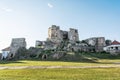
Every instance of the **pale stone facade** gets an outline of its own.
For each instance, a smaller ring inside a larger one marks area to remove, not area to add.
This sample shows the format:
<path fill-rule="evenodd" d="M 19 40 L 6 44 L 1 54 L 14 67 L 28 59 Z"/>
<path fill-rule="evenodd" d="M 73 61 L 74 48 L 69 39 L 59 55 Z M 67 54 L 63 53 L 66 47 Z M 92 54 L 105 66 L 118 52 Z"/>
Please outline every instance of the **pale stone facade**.
<path fill-rule="evenodd" d="M 10 46 L 10 50 L 9 59 L 11 56 L 11 58 L 15 56 L 15 54 L 18 54 L 16 53 L 19 48 L 25 47 L 26 49 L 26 43 L 25 38 L 13 38 Z"/>
<path fill-rule="evenodd" d="M 89 45 L 95 47 L 95 51 L 100 52 L 98 51 L 103 51 L 103 47 L 105 47 L 106 46 L 105 39 L 104 37 L 91 37 L 93 38 L 89 38 L 85 40 Z"/>
<path fill-rule="evenodd" d="M 54 42 L 58 43 L 62 41 L 62 37 L 61 32 L 59 26 L 53 25 L 52 24 L 52 28 L 51 26 L 48 30 L 48 40 Z"/>
<path fill-rule="evenodd" d="M 103 47 L 106 45 L 105 40 L 105 38 L 103 37 L 95 37 L 89 38 L 83 41 L 87 42 L 83 44 L 85 45 L 82 44 L 84 43 L 79 43 L 77 46 L 77 42 L 79 42 L 79 37 L 78 30 L 76 29 L 70 28 L 69 31 L 66 31 L 60 30 L 60 27 L 55 25 L 51 25 L 53 26 L 49 27 L 48 32 L 48 36 L 47 41 L 36 41 L 36 47 L 37 47 L 45 49 L 52 49 L 56 50 L 56 49 L 60 50 L 63 49 L 61 50 L 74 51 L 94 51 L 98 52 L 103 51 Z"/>
<path fill-rule="evenodd" d="M 85 40 L 87 43 L 93 46 L 97 45 L 100 46 L 105 46 L 105 38 L 103 37 L 91 37 L 93 38 L 89 38 Z"/>
<path fill-rule="evenodd" d="M 50 50 L 56 49 L 58 45 L 57 44 L 50 41 L 38 41 L 37 39 L 35 47 L 38 48 L 40 48 L 46 50 L 52 49 Z"/>
<path fill-rule="evenodd" d="M 55 49 L 53 50 L 63 48 L 67 49 L 67 44 L 68 46 L 67 42 L 73 43 L 77 43 L 75 42 L 80 40 L 79 39 L 78 30 L 76 29 L 70 28 L 70 30 L 68 31 L 60 30 L 60 27 L 55 25 L 52 25 L 52 26 L 48 28 L 48 36 L 47 41 L 39 41 L 37 40 L 35 45 L 37 48 L 50 49 Z"/>
<path fill-rule="evenodd" d="M 60 43 L 62 41 L 67 40 L 71 42 L 79 41 L 79 37 L 78 30 L 76 29 L 72 29 L 71 27 L 69 31 L 66 31 L 60 30 L 60 27 L 55 25 L 51 25 L 53 26 L 49 28 L 48 31 L 48 40 L 53 42 Z"/>
<path fill-rule="evenodd" d="M 78 30 L 76 29 L 70 28 L 70 31 L 68 33 L 68 37 L 70 41 L 74 42 L 79 41 L 79 37 Z"/>

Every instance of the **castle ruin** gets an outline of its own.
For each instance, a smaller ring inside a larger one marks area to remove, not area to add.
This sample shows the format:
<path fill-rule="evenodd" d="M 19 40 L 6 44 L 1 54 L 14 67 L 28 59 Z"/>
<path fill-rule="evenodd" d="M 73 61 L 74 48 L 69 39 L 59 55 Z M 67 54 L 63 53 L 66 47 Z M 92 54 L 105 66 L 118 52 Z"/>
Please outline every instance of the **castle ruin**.
<path fill-rule="evenodd" d="M 83 41 L 86 41 L 84 42 L 83 43 L 79 41 L 79 37 L 78 30 L 76 29 L 70 28 L 69 31 L 66 31 L 60 30 L 60 27 L 55 25 L 52 25 L 52 26 L 48 28 L 48 36 L 47 41 L 36 41 L 36 45 L 34 46 L 39 47 L 45 49 L 54 49 L 54 50 L 58 48 L 63 48 L 61 49 L 66 50 L 71 51 L 69 50 L 76 51 L 94 51 L 99 52 L 103 51 L 103 47 L 106 45 L 105 40 L 105 38 L 103 37 L 95 37 L 89 38 Z"/>
<path fill-rule="evenodd" d="M 76 29 L 71 28 L 69 29 L 71 30 L 67 31 L 60 30 L 60 27 L 55 25 L 51 25 L 53 26 L 49 27 L 48 32 L 48 39 L 46 40 L 51 41 L 56 43 L 60 43 L 62 41 L 69 40 L 67 41 L 74 42 L 79 41 L 79 37 L 78 30 Z"/>
<path fill-rule="evenodd" d="M 103 51 L 103 47 L 105 47 L 106 46 L 105 39 L 104 37 L 91 37 L 93 38 L 89 38 L 85 40 L 86 43 L 92 47 L 90 48 L 94 47 L 94 50 L 97 52 Z"/>
<path fill-rule="evenodd" d="M 13 58 L 15 55 L 16 53 L 17 55 L 17 50 L 20 48 L 24 48 L 22 47 L 26 48 L 26 43 L 25 38 L 13 38 L 10 46 L 10 51 L 9 58 Z"/>

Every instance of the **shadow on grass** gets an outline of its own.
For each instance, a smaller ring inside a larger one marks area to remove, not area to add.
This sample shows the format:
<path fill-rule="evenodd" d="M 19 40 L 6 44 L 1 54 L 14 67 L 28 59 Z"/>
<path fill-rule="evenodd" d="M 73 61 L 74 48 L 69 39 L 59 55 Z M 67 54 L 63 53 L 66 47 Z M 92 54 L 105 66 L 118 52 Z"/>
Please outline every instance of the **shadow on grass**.
<path fill-rule="evenodd" d="M 7 64 L 18 63 L 24 63 L 26 62 L 14 61 L 0 61 L 0 64 Z"/>
<path fill-rule="evenodd" d="M 65 55 L 65 56 L 58 59 L 56 59 L 49 57 L 47 59 L 43 59 L 39 58 L 38 60 L 38 58 L 36 59 L 32 58 L 34 59 L 26 59 L 29 61 L 45 61 L 58 62 L 76 62 L 80 63 L 78 62 L 83 63 L 98 63 L 97 60 L 98 59 L 93 58 L 89 58 L 79 55 Z"/>
<path fill-rule="evenodd" d="M 120 60 L 120 55 L 112 55 L 108 53 L 82 53 L 78 54 L 81 55 L 85 57 L 87 57 L 88 61 L 89 60 L 95 61 L 95 63 L 102 64 L 115 64 L 117 63 L 113 61 L 114 62 L 112 62 L 106 61 L 108 60 Z M 103 60 L 102 59 L 106 60 L 105 62 L 99 62 L 99 60 Z M 120 62 L 116 62 L 118 63 L 120 63 Z M 92 59 L 89 59 L 90 58 Z"/>
<path fill-rule="evenodd" d="M 112 59 L 110 60 L 120 59 L 120 55 L 112 55 L 108 53 L 82 53 L 80 54 L 88 57 L 90 57 L 98 59 Z"/>

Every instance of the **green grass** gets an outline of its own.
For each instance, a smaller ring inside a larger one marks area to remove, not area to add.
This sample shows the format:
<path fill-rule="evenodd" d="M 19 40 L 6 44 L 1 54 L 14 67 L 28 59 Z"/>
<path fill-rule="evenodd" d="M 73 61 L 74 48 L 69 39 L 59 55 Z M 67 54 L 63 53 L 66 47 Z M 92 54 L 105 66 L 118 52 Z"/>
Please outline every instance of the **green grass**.
<path fill-rule="evenodd" d="M 120 80 L 120 68 L 96 68 L 94 69 L 29 69 L 13 70 L 0 70 L 0 80 Z"/>
<path fill-rule="evenodd" d="M 0 80 L 120 80 L 120 68 L 90 68 L 87 68 L 83 69 L 24 69 L 4 70 L 0 70 Z M 88 54 L 82 53 L 84 54 L 79 54 L 79 56 L 75 57 L 67 55 L 68 56 L 63 59 L 64 60 L 56 61 L 49 61 L 31 60 L 27 60 L 9 61 L 0 61 L 0 66 L 115 66 L 120 65 L 120 56 L 112 56 L 108 54 L 100 54 L 102 53 L 96 54 L 94 53 L 90 54 L 86 53 Z M 64 59 L 68 58 L 67 57 L 74 58 L 77 58 L 78 61 L 74 61 L 74 59 L 70 61 L 68 60 L 65 61 Z"/>
<path fill-rule="evenodd" d="M 99 60 L 95 63 L 80 62 L 72 62 L 58 61 L 37 61 L 27 60 L 13 61 L 2 61 L 0 62 L 0 66 L 115 66 L 120 64 L 120 60 L 118 59 L 114 60 L 106 59 L 101 59 Z"/>

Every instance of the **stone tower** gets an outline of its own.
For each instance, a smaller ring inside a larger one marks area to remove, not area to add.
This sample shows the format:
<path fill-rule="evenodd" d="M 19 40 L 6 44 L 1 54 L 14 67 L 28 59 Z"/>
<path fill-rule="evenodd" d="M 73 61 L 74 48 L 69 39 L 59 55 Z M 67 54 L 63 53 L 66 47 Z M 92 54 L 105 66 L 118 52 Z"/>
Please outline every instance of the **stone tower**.
<path fill-rule="evenodd" d="M 60 43 L 63 39 L 62 38 L 61 31 L 59 27 L 60 26 L 52 25 L 53 26 L 49 28 L 48 31 L 48 40 L 56 43 Z"/>
<path fill-rule="evenodd" d="M 97 42 L 98 40 L 98 45 L 101 46 L 106 46 L 105 39 L 104 37 L 98 37 L 97 40 L 98 38 Z"/>
<path fill-rule="evenodd" d="M 48 40 L 56 43 L 60 43 L 62 41 L 67 41 L 65 40 L 72 42 L 74 42 L 79 41 L 79 37 L 78 30 L 76 29 L 71 28 L 69 29 L 71 30 L 67 31 L 60 30 L 59 26 L 53 25 L 51 25 L 53 26 L 48 29 Z"/>
<path fill-rule="evenodd" d="M 79 41 L 79 37 L 78 30 L 76 29 L 70 28 L 70 32 L 69 30 L 68 35 L 69 41 L 74 42 Z"/>
<path fill-rule="evenodd" d="M 22 47 L 26 48 L 26 43 L 25 38 L 13 38 L 10 46 L 10 51 L 9 58 L 13 58 L 17 53 L 17 50 L 20 48 L 24 48 Z"/>

